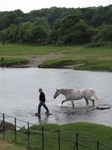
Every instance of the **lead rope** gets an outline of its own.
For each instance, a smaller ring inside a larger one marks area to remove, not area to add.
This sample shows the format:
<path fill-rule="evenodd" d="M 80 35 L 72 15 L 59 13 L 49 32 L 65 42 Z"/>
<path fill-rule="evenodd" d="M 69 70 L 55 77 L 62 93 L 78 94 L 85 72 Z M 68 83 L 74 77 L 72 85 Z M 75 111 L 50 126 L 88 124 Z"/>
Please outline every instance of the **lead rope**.
<path fill-rule="evenodd" d="M 55 100 L 54 99 L 50 100 L 45 102 L 48 102 Z"/>

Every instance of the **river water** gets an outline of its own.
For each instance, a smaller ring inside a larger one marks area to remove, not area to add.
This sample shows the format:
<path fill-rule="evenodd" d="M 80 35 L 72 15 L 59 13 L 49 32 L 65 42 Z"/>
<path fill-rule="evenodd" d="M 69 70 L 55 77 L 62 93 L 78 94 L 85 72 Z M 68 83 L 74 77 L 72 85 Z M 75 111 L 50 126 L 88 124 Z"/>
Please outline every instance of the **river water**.
<path fill-rule="evenodd" d="M 103 110 L 93 109 L 98 106 L 104 106 L 106 105 L 112 107 L 112 73 L 108 72 L 102 72 L 82 71 L 78 71 L 66 69 L 50 69 L 28 68 L 0 68 L 0 113 L 4 113 L 9 115 L 34 124 L 45 123 L 52 123 L 61 124 L 77 122 L 79 121 L 90 122 L 99 124 L 103 124 L 108 126 L 112 126 L 112 108 Z M 99 100 L 95 102 L 95 107 L 93 107 L 91 101 L 88 107 L 84 100 L 75 101 L 75 105 L 74 109 L 71 105 L 71 102 L 67 102 L 61 105 L 61 101 L 66 98 L 62 95 L 58 95 L 57 99 L 53 100 L 53 96 L 57 88 L 91 88 L 95 90 L 99 98 Z M 46 95 L 47 103 L 46 103 L 52 115 L 48 116 L 45 116 L 45 112 L 44 108 L 41 108 L 41 118 L 39 118 L 34 115 L 37 110 L 39 93 L 38 92 L 38 88 L 42 88 Z"/>

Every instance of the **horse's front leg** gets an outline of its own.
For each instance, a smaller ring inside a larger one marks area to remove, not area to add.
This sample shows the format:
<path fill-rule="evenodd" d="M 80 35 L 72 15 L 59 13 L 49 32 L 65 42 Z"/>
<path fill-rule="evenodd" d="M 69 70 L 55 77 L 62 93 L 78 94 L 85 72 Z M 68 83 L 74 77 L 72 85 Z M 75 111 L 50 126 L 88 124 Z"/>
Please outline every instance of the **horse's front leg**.
<path fill-rule="evenodd" d="M 71 100 L 66 99 L 68 100 L 63 100 L 61 104 L 62 104 L 67 101 L 71 101 L 73 108 L 74 106 L 74 102 L 75 101 Z"/>
<path fill-rule="evenodd" d="M 88 106 L 89 102 L 88 99 L 85 98 L 86 103 Z"/>
<path fill-rule="evenodd" d="M 72 105 L 74 108 L 74 102 L 75 101 L 71 100 Z"/>
<path fill-rule="evenodd" d="M 67 99 L 65 100 L 63 100 L 61 104 L 62 104 L 67 101 L 70 101 Z"/>

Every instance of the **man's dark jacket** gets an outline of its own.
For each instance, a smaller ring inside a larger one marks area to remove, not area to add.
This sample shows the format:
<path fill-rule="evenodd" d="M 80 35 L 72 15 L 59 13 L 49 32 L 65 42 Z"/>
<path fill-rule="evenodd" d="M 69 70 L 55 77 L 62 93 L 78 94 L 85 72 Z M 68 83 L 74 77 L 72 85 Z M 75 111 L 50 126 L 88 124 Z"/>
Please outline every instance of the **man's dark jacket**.
<path fill-rule="evenodd" d="M 42 91 L 39 96 L 39 100 L 42 102 L 45 102 L 45 95 Z"/>

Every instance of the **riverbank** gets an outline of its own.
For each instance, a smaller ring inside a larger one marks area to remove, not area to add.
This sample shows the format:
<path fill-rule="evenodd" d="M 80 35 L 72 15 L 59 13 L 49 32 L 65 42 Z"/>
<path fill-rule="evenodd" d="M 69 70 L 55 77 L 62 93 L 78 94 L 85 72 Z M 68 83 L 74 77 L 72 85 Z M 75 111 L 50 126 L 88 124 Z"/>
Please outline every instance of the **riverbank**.
<path fill-rule="evenodd" d="M 26 63 L 21 63 L 18 62 L 12 65 L 9 65 L 9 67 L 26 68 L 30 67 L 55 68 L 66 68 L 78 70 L 83 70 L 102 71 L 112 71 L 112 47 L 107 46 L 103 47 L 99 47 L 93 48 L 82 46 L 67 46 L 59 47 L 46 45 L 46 46 L 27 45 L 17 44 L 9 44 L 9 43 L 5 45 L 4 46 L 0 44 L 0 55 L 1 59 L 5 57 L 16 58 L 22 58 L 26 60 L 28 62 Z"/>
<path fill-rule="evenodd" d="M 26 55 L 20 56 L 22 55 L 18 56 L 11 56 L 12 59 L 16 58 L 20 58 L 26 60 L 26 63 L 17 63 L 13 65 L 13 64 L 8 67 L 17 68 L 37 68 L 38 67 L 45 62 L 52 59 L 56 59 L 65 57 L 65 55 L 60 53 L 51 53 L 47 55 Z M 74 66 L 73 64 L 71 65 L 65 65 L 61 66 L 61 68 L 74 69 L 75 64 Z M 4 56 L 7 57 L 9 58 L 9 56 Z M 4 58 L 3 55 L 2 58 Z"/>
<path fill-rule="evenodd" d="M 44 55 L 29 55 L 17 56 L 28 60 L 28 63 L 26 64 L 22 64 L 20 67 L 35 68 L 37 67 L 44 62 L 49 60 L 52 59 L 61 58 L 65 57 L 65 55 L 59 52 L 60 53 L 52 53 Z"/>
<path fill-rule="evenodd" d="M 94 60 L 96 59 L 88 60 L 89 59 L 81 60 L 74 60 L 74 58 L 66 58 L 64 54 L 56 53 L 52 53 L 48 55 L 28 55 L 18 56 L 14 56 L 8 57 L 10 56 L 4 57 L 3 56 L 0 58 L 6 60 L 2 62 L 0 60 L 0 66 L 2 67 L 19 68 L 52 68 L 68 69 L 81 70 L 99 71 L 105 71 L 112 72 L 112 60 Z"/>

